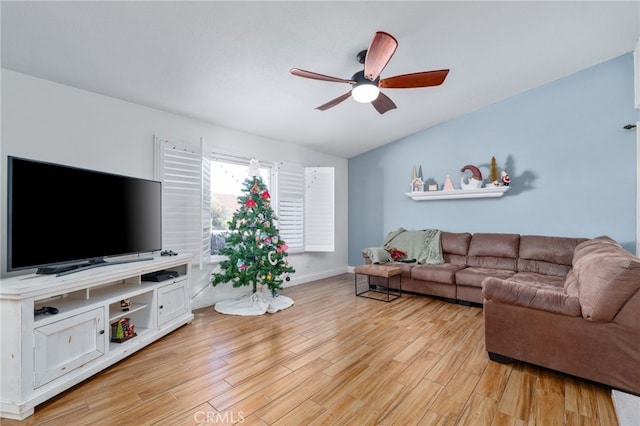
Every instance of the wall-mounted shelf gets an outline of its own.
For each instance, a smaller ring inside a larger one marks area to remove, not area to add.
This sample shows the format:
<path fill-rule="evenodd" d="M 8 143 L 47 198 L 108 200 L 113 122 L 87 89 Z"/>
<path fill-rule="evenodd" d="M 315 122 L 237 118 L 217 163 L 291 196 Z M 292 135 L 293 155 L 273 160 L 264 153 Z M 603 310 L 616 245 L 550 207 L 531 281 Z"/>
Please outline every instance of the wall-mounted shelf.
<path fill-rule="evenodd" d="M 490 198 L 501 197 L 511 188 L 507 186 L 503 186 L 499 187 L 493 187 L 459 190 L 444 190 L 436 191 L 414 192 L 410 192 L 404 193 L 415 201 L 426 201 L 433 200 L 454 199 L 479 198 Z"/>

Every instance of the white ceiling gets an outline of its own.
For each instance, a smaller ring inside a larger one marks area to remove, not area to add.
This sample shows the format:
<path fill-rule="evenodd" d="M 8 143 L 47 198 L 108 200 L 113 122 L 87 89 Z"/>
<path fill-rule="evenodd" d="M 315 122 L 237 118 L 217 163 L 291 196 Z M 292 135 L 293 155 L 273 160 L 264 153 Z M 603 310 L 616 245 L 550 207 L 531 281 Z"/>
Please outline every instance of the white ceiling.
<path fill-rule="evenodd" d="M 640 35 L 640 2 L 583 1 L 553 2 L 490 1 L 324 2 L 212 2 L 21 2 L 1 1 L 2 67 L 64 84 L 274 139 L 304 145 L 315 150 L 348 158 L 522 92 L 632 51 Z M 370 106 L 349 99 L 324 113 L 314 108 L 350 90 L 349 84 L 318 81 L 291 76 L 288 69 L 295 67 L 346 79 L 363 68 L 354 57 L 361 50 L 366 49 L 378 29 L 393 34 L 400 44 L 381 77 L 444 68 L 451 70 L 443 86 L 429 88 L 384 90 L 399 108 L 380 115 Z"/>

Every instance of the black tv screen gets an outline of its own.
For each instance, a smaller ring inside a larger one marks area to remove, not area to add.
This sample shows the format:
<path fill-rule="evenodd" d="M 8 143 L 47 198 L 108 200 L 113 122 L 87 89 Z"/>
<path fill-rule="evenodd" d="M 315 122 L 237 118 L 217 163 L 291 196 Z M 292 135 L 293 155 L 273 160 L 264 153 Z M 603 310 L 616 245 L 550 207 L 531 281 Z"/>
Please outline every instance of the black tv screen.
<path fill-rule="evenodd" d="M 7 175 L 8 188 L 7 271 L 36 268 L 43 272 L 57 265 L 78 264 L 85 262 L 101 263 L 107 257 L 161 250 L 161 186 L 160 182 L 9 156 L 8 160 Z"/>

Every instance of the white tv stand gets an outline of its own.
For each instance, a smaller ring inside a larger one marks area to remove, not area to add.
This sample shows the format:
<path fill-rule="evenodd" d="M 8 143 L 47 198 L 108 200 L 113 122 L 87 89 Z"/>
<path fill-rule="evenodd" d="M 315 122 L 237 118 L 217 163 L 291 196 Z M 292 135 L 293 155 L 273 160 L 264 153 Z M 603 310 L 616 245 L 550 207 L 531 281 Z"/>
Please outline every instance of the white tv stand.
<path fill-rule="evenodd" d="M 172 331 L 193 320 L 189 296 L 190 254 L 155 258 L 138 262 L 105 266 L 59 277 L 33 274 L 3 279 L 0 285 L 0 417 L 21 420 L 33 414 L 36 406 L 126 357 Z M 136 336 L 121 343 L 112 342 L 113 334 L 111 324 L 128 317 L 135 328 Z M 163 270 L 177 271 L 179 275 L 161 282 L 142 281 L 142 275 Z M 34 315 L 34 309 L 49 306 L 59 309 L 57 314 Z M 120 301 L 128 298 L 131 303 L 128 311 L 123 311 Z"/>

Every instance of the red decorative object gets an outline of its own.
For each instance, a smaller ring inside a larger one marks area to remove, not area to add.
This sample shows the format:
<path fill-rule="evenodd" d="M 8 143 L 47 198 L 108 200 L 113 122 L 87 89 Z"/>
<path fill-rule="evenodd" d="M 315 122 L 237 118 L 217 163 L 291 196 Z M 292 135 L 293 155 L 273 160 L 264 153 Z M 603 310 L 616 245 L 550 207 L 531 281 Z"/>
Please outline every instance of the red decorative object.
<path fill-rule="evenodd" d="M 389 249 L 390 257 L 394 260 L 399 260 L 404 258 L 408 255 L 406 253 L 402 251 L 395 248 L 391 248 Z"/>
<path fill-rule="evenodd" d="M 246 206 L 250 208 L 253 208 L 257 206 L 256 202 L 252 199 L 248 199 L 245 203 Z"/>
<path fill-rule="evenodd" d="M 510 177 L 507 173 L 506 171 L 502 171 L 501 174 L 501 180 L 503 185 L 508 187 L 511 181 Z"/>
<path fill-rule="evenodd" d="M 285 243 L 283 243 L 283 244 L 277 247 L 277 252 L 280 253 L 281 253 L 287 250 L 288 249 L 288 245 Z"/>
<path fill-rule="evenodd" d="M 476 166 L 472 165 L 466 165 L 462 167 L 460 171 L 464 172 L 468 170 L 472 172 L 472 178 L 479 181 L 482 181 L 483 179 L 482 173 L 480 171 Z"/>
<path fill-rule="evenodd" d="M 266 190 L 262 192 L 260 196 L 261 196 L 262 199 L 270 199 L 270 195 L 268 191 L 269 190 Z"/>

